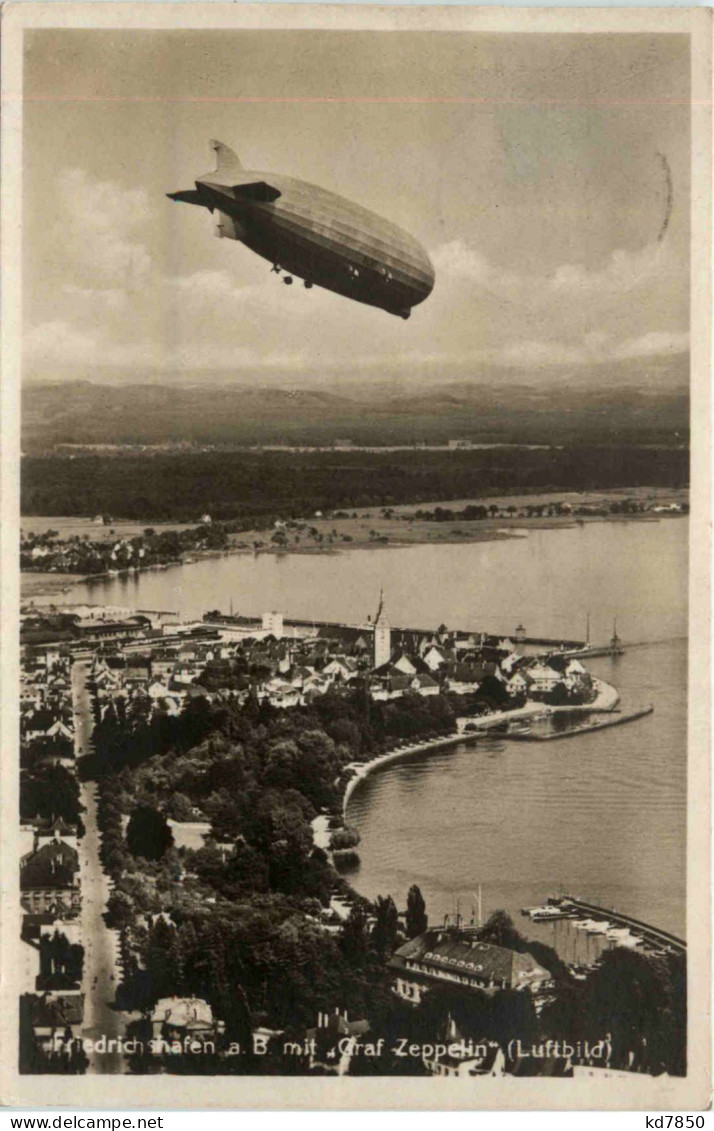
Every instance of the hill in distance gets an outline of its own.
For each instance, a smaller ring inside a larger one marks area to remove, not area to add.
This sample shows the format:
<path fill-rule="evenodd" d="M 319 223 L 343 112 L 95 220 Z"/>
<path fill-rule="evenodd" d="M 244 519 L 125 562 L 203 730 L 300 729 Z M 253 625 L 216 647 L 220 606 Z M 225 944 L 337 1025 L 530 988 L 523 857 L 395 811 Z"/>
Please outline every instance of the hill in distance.
<path fill-rule="evenodd" d="M 243 374 L 235 381 L 222 374 L 199 374 L 194 381 L 135 374 L 132 383 L 116 380 L 105 383 L 83 380 L 26 382 L 22 396 L 22 443 L 25 453 L 50 451 L 63 444 L 176 444 L 239 446 L 251 444 L 331 444 L 338 438 L 351 440 L 355 445 L 442 444 L 450 439 L 528 444 L 654 444 L 677 447 L 687 443 L 689 423 L 689 363 L 688 354 L 588 367 L 563 367 L 544 370 L 503 369 L 442 382 L 434 373 L 413 372 L 408 384 L 387 374 L 308 382 L 299 385 L 250 383 Z"/>

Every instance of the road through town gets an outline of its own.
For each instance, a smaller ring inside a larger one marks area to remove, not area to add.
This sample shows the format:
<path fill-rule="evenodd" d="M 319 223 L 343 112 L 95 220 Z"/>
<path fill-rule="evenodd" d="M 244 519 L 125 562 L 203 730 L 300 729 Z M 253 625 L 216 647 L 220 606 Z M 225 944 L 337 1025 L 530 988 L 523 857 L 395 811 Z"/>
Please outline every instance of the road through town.
<path fill-rule="evenodd" d="M 83 1031 L 89 1061 L 88 1074 L 114 1074 L 122 1072 L 122 1055 L 108 1043 L 122 1034 L 123 1026 L 122 1018 L 113 1005 L 119 978 L 118 964 L 119 934 L 106 926 L 104 915 L 111 890 L 110 881 L 100 862 L 100 836 L 97 821 L 97 789 L 94 782 L 81 782 L 81 795 L 85 833 L 79 842 L 80 877 L 82 898 L 81 921 L 82 938 L 85 949 L 83 984 L 85 1011 Z M 93 722 L 91 699 L 87 686 L 88 666 L 86 662 L 78 661 L 73 665 L 72 680 L 77 758 L 90 753 Z"/>

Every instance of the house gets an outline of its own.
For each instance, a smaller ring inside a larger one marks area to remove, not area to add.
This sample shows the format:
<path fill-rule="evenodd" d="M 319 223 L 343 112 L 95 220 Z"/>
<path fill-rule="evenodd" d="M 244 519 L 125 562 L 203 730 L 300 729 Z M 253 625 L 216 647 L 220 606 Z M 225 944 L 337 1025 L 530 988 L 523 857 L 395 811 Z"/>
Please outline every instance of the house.
<path fill-rule="evenodd" d="M 151 660 L 152 676 L 156 679 L 161 680 L 165 680 L 171 676 L 177 663 L 178 657 L 178 651 L 175 649 L 161 649 L 153 654 Z"/>
<path fill-rule="evenodd" d="M 531 955 L 480 941 L 476 930 L 470 929 L 442 928 L 429 930 L 396 950 L 389 963 L 394 976 L 392 989 L 401 999 L 416 1005 L 428 989 L 437 984 L 459 984 L 467 994 L 471 989 L 493 993 L 501 989 L 527 990 L 534 992 L 552 980 L 550 973 L 536 963 Z"/>
<path fill-rule="evenodd" d="M 20 689 L 20 709 L 21 713 L 25 713 L 31 710 L 38 710 L 42 704 L 44 698 L 45 690 L 44 685 L 24 679 L 22 679 Z"/>
<path fill-rule="evenodd" d="M 506 686 L 510 695 L 514 697 L 527 694 L 529 686 L 529 682 L 523 671 L 517 670 L 510 678 L 507 682 Z"/>
<path fill-rule="evenodd" d="M 311 1069 L 317 1068 L 342 1076 L 348 1073 L 351 1060 L 356 1051 L 357 1045 L 369 1030 L 369 1021 L 365 1019 L 349 1021 L 347 1011 L 341 1012 L 338 1008 L 332 1013 L 318 1013 L 316 1027 L 306 1030 L 306 1046 L 309 1051 L 309 1065 Z M 334 1055 L 337 1048 L 338 1055 Z"/>
<path fill-rule="evenodd" d="M 41 996 L 28 994 L 30 1022 L 35 1040 L 40 1049 L 46 1053 L 61 1052 L 65 1046 L 81 1036 L 81 1030 L 84 1017 L 84 994 L 45 993 Z"/>
<path fill-rule="evenodd" d="M 436 672 L 446 663 L 446 659 L 442 651 L 438 648 L 432 645 L 425 652 L 422 658 L 425 663 L 431 672 Z"/>
<path fill-rule="evenodd" d="M 405 675 L 395 674 L 396 675 L 387 676 L 377 681 L 374 679 L 370 685 L 370 697 L 376 701 L 383 701 L 400 697 L 410 690 L 411 685 L 411 681 L 409 677 Z"/>
<path fill-rule="evenodd" d="M 36 822 L 36 835 L 35 850 L 39 849 L 56 841 L 61 841 L 76 851 L 77 847 L 77 826 L 70 824 L 62 817 L 58 817 L 50 821 Z"/>
<path fill-rule="evenodd" d="M 23 764 L 33 764 L 42 762 L 47 764 L 62 765 L 67 768 L 75 766 L 75 748 L 72 739 L 63 735 L 55 736 L 45 736 L 32 740 L 23 750 Z"/>
<path fill-rule="evenodd" d="M 416 674 L 411 683 L 412 689 L 422 696 L 431 696 L 439 694 L 439 684 L 433 677 L 427 674 Z"/>
<path fill-rule="evenodd" d="M 576 659 L 570 659 L 565 668 L 563 678 L 566 687 L 571 691 L 578 691 L 583 690 L 592 685 L 592 678 L 584 666 Z"/>
<path fill-rule="evenodd" d="M 61 840 L 53 839 L 37 850 L 21 858 L 20 871 L 21 902 L 24 909 L 30 912 L 41 912 L 56 909 L 67 911 L 79 907 L 81 902 L 80 888 L 78 879 L 79 865 L 78 854 L 75 848 Z"/>
<path fill-rule="evenodd" d="M 133 656 L 127 660 L 126 668 L 124 674 L 124 685 L 146 684 L 151 680 L 152 674 L 151 657 L 141 656 Z"/>
<path fill-rule="evenodd" d="M 500 665 L 502 671 L 507 675 L 511 674 L 520 662 L 522 659 L 517 652 L 512 652 L 503 658 Z"/>
<path fill-rule="evenodd" d="M 188 687 L 193 684 L 194 680 L 198 678 L 202 670 L 201 666 L 193 663 L 180 662 L 173 670 L 169 683 L 170 689 Z"/>
<path fill-rule="evenodd" d="M 73 738 L 73 731 L 67 724 L 66 720 L 49 708 L 41 708 L 27 715 L 22 721 L 22 727 L 23 737 L 29 741 L 41 737 L 53 737 L 57 735 L 62 735 L 67 738 Z"/>
<path fill-rule="evenodd" d="M 478 666 L 464 662 L 448 664 L 447 670 L 448 686 L 449 690 L 457 694 L 465 694 L 474 691 L 478 686 L 479 681 L 483 678 L 483 665 Z"/>
<path fill-rule="evenodd" d="M 326 664 L 322 671 L 322 674 L 345 682 L 353 678 L 358 674 L 358 670 L 356 662 L 351 657 L 336 656 Z"/>
<path fill-rule="evenodd" d="M 91 621 L 77 624 L 73 632 L 81 641 L 89 643 L 112 640 L 127 639 L 138 634 L 140 630 L 136 623 L 105 621 Z"/>
<path fill-rule="evenodd" d="M 417 671 L 417 667 L 410 657 L 403 653 L 398 658 L 391 663 L 391 668 L 404 675 L 411 676 L 415 675 Z"/>
<path fill-rule="evenodd" d="M 543 663 L 537 663 L 528 669 L 528 676 L 532 693 L 541 694 L 547 693 L 553 691 L 562 678 L 560 673 L 550 666 Z"/>
<path fill-rule="evenodd" d="M 166 685 L 158 680 L 154 680 L 147 688 L 147 693 L 149 697 L 154 703 L 163 698 L 170 696 L 170 690 Z"/>
<path fill-rule="evenodd" d="M 162 1051 L 158 1042 L 164 1041 L 169 1045 L 176 1041 L 180 1042 L 182 1049 L 188 1044 L 192 1051 L 197 1051 L 192 1042 L 198 1042 L 199 1048 L 204 1048 L 214 1041 L 218 1026 L 214 1020 L 211 1007 L 204 999 L 174 996 L 160 999 L 156 1004 L 151 1015 L 151 1022 L 153 1039 L 157 1044 L 157 1051 Z"/>

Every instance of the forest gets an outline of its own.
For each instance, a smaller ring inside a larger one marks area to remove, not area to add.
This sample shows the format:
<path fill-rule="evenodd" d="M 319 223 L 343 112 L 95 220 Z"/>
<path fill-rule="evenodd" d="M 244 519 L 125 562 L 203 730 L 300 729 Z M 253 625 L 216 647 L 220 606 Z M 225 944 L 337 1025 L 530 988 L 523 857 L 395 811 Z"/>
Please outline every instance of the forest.
<path fill-rule="evenodd" d="M 205 511 L 217 520 L 235 520 L 246 529 L 257 520 L 306 517 L 318 510 L 388 506 L 502 494 L 557 490 L 588 490 L 638 486 L 687 487 L 689 479 L 689 453 L 685 448 L 577 445 L 545 448 L 498 448 L 445 451 L 334 451 L 330 452 L 216 451 L 109 455 L 105 454 L 24 456 L 21 472 L 21 510 L 24 516 L 91 516 L 108 513 L 117 520 L 197 522 Z"/>

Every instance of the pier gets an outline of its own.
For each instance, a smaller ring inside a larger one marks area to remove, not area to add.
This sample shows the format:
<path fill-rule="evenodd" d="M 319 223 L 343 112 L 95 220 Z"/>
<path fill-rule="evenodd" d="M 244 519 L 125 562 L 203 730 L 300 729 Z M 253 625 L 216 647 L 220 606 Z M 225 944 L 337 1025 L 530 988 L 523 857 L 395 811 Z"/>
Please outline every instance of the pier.
<path fill-rule="evenodd" d="M 547 905 L 564 910 L 564 917 L 570 917 L 569 912 L 586 915 L 598 921 L 606 921 L 617 926 L 626 927 L 635 935 L 639 936 L 646 943 L 659 949 L 663 948 L 675 953 L 686 955 L 687 946 L 686 941 L 664 930 L 652 926 L 628 915 L 594 905 L 579 898 L 566 895 L 559 897 L 550 897 Z"/>
<path fill-rule="evenodd" d="M 570 737 L 596 731 L 630 722 L 653 713 L 654 709 L 653 705 L 649 705 L 643 708 L 625 713 L 618 713 L 591 723 L 582 723 L 561 731 L 555 731 L 549 734 L 538 734 L 525 729 L 507 733 L 506 737 L 510 740 L 519 741 L 532 741 L 543 742 Z"/>

